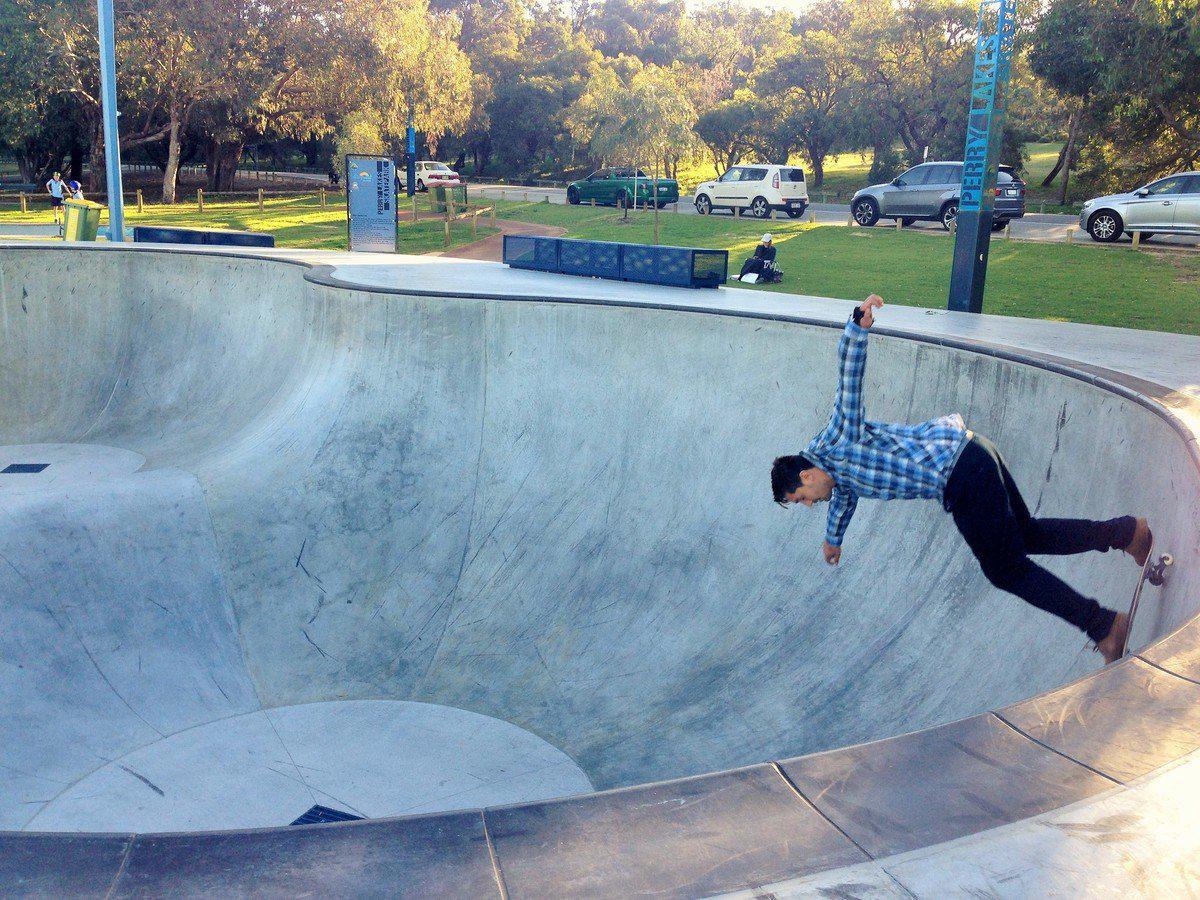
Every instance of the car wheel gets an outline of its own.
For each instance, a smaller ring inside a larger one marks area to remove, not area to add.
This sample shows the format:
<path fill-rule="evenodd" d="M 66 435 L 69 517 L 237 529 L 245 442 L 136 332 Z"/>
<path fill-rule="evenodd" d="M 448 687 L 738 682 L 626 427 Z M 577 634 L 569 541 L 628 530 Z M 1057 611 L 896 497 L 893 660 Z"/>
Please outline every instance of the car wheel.
<path fill-rule="evenodd" d="M 947 231 L 953 231 L 955 225 L 958 213 L 958 204 L 954 202 L 945 204 L 942 209 L 939 217 L 943 228 Z"/>
<path fill-rule="evenodd" d="M 855 221 L 859 226 L 866 227 L 871 227 L 875 225 L 879 219 L 879 207 L 874 199 L 867 197 L 859 200 L 855 201 L 852 207 L 852 215 Z"/>
<path fill-rule="evenodd" d="M 426 192 L 427 188 L 422 180 L 419 177 L 416 181 L 416 192 Z"/>
<path fill-rule="evenodd" d="M 1118 240 L 1124 230 L 1124 223 L 1118 214 L 1110 210 L 1099 210 L 1090 217 L 1086 229 L 1095 242 L 1108 243 Z"/>
<path fill-rule="evenodd" d="M 580 202 L 580 195 L 578 189 L 572 186 L 567 189 L 567 200 L 570 205 L 578 205 Z"/>
<path fill-rule="evenodd" d="M 765 219 L 771 217 L 771 208 L 769 203 L 765 198 L 760 196 L 755 198 L 751 203 L 750 208 L 750 212 L 753 217 L 760 219 Z"/>
<path fill-rule="evenodd" d="M 710 199 L 707 195 L 701 194 L 695 200 L 694 204 L 698 214 L 703 215 L 710 215 L 712 211 L 712 204 Z"/>

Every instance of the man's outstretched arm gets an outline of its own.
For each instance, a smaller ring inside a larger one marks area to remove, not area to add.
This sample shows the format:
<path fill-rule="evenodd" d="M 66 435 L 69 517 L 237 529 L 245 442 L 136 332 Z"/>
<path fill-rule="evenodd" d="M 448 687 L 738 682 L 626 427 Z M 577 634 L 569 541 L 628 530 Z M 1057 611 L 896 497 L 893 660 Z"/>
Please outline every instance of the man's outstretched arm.
<path fill-rule="evenodd" d="M 874 310 L 883 306 L 884 300 L 873 293 L 855 309 L 852 319 L 848 321 L 839 344 L 839 381 L 834 410 L 830 424 L 834 439 L 857 440 L 861 433 L 864 416 L 863 384 L 866 366 L 868 330 L 874 323 Z"/>
<path fill-rule="evenodd" d="M 840 559 L 842 541 L 858 502 L 857 495 L 848 490 L 836 489 L 831 497 L 827 522 L 827 527 L 823 551 L 825 561 L 832 565 L 837 565 Z"/>

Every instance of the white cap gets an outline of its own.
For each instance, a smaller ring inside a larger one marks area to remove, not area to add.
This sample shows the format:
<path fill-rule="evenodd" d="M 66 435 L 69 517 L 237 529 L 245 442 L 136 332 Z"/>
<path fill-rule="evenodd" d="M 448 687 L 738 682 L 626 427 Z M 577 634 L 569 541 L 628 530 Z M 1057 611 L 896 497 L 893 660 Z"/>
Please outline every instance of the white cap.
<path fill-rule="evenodd" d="M 761 243 L 768 243 L 772 242 L 772 235 L 769 233 L 767 233 L 762 236 Z"/>

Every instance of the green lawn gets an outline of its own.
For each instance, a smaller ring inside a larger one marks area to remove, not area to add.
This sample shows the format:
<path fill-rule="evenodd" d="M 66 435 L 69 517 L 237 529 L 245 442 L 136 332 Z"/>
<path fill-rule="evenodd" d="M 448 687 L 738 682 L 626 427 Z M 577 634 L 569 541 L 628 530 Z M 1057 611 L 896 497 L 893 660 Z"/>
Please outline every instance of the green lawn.
<path fill-rule="evenodd" d="M 992 243 L 984 311 L 1005 315 L 1200 334 L 1200 254 L 1011 241 L 997 238 Z M 891 228 L 864 229 L 773 221 L 769 224 L 723 217 L 682 216 L 665 213 L 660 216 L 663 244 L 730 249 L 730 268 L 736 270 L 768 226 L 774 235 L 785 279 L 782 284 L 750 289 L 858 299 L 874 291 L 892 302 L 920 307 L 945 308 L 953 241 L 941 233 L 898 232 Z M 649 243 L 653 237 L 651 212 L 632 213 L 627 225 L 613 209 L 502 202 L 500 216 L 566 227 L 570 237 Z"/>
<path fill-rule="evenodd" d="M 204 213 L 200 213 L 194 200 L 173 206 L 146 204 L 140 215 L 133 204 L 126 206 L 126 226 L 144 224 L 234 229 L 266 232 L 275 235 L 278 246 L 287 247 L 337 250 L 346 248 L 346 214 L 344 202 L 340 197 L 329 197 L 327 207 L 322 208 L 318 197 L 268 198 L 261 213 L 255 201 L 219 202 L 206 201 Z M 400 251 L 407 253 L 423 253 L 444 248 L 444 225 L 439 219 L 399 222 L 398 233 Z M 51 224 L 53 220 L 50 209 L 38 207 L 24 214 L 17 210 L 0 211 L 0 224 Z M 452 245 L 456 246 L 473 241 L 470 222 L 453 222 L 451 231 Z M 477 236 L 481 238 L 495 232 L 481 224 Z M 422 209 L 428 209 L 428 198 L 421 198 Z"/>

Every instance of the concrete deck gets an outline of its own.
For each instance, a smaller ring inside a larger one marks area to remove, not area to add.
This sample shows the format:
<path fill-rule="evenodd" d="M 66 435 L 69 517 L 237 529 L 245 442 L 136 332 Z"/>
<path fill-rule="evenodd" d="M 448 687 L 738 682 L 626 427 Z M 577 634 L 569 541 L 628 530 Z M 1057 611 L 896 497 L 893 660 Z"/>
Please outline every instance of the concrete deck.
<path fill-rule="evenodd" d="M 945 515 L 931 503 L 861 504 L 836 571 L 819 562 L 822 515 L 774 508 L 765 476 L 772 456 L 801 445 L 822 423 L 832 397 L 834 344 L 850 303 L 729 290 L 694 292 L 550 276 L 466 261 L 274 251 L 214 252 L 62 245 L 0 248 L 1 458 L 51 464 L 40 475 L 0 476 L 0 697 L 0 826 L 0 881 L 24 893 L 374 892 L 453 895 L 694 896 L 768 888 L 781 895 L 824 889 L 939 896 L 971 888 L 1016 895 L 1037 887 L 1169 894 L 1194 877 L 1200 735 L 1200 600 L 1199 339 L 1178 336 L 887 307 L 872 345 L 867 394 L 872 417 L 912 420 L 955 409 L 1000 444 L 1031 504 L 1047 515 L 1147 512 L 1178 563 L 1166 588 L 1147 591 L 1134 635 L 1138 657 L 1099 671 L 1080 634 L 988 586 Z M 418 809 L 403 771 L 415 745 L 452 765 L 460 727 L 423 741 L 372 716 L 348 729 L 282 726 L 294 710 L 390 709 L 420 704 L 490 721 L 565 779 L 471 799 L 475 811 L 290 829 L 157 835 L 124 817 L 148 799 L 186 829 L 228 827 L 210 785 L 232 784 L 262 816 L 296 817 L 283 796 L 336 796 L 349 783 L 375 802 L 391 791 L 411 806 L 362 805 L 372 817 Z M 1125 556 L 1052 559 L 1050 567 L 1112 607 L 1127 603 L 1138 573 Z M 276 739 L 298 779 L 276 789 L 230 755 Z M 117 835 L 38 835 L 39 818 L 55 826 Z M 354 733 L 370 735 L 352 759 L 339 751 Z M 555 801 L 589 783 L 608 792 Z M 48 254 L 76 254 L 70 266 L 47 265 Z M 154 758 L 154 778 L 129 763 Z"/>

